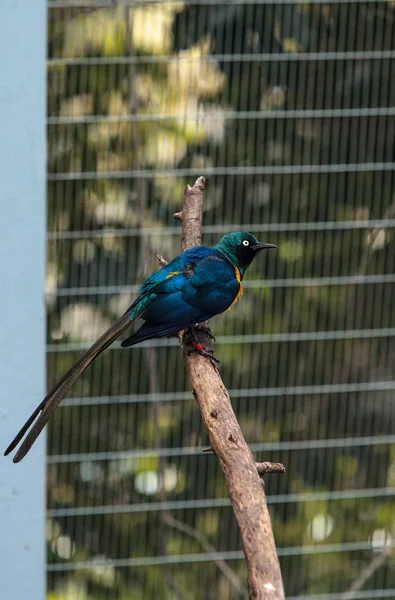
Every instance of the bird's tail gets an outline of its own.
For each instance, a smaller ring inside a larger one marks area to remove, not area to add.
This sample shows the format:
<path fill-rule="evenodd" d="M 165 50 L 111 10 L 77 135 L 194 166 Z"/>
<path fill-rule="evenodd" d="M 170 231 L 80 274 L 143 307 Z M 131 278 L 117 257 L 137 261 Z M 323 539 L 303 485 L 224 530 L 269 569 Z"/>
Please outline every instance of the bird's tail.
<path fill-rule="evenodd" d="M 5 451 L 3 455 L 7 455 L 12 452 L 28 432 L 13 460 L 16 463 L 22 460 L 29 450 L 49 420 L 55 410 L 64 398 L 72 386 L 78 378 L 93 361 L 98 356 L 120 335 L 141 316 L 141 310 L 137 316 L 131 315 L 130 309 L 94 343 L 65 374 L 57 383 L 35 410 Z M 33 423 L 33 427 L 28 431 Z"/>

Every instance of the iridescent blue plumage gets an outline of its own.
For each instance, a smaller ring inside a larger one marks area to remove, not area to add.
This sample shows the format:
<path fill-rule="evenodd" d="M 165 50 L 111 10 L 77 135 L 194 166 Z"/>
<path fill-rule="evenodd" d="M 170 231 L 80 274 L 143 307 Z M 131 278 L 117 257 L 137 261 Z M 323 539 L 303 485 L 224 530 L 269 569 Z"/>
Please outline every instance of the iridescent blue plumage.
<path fill-rule="evenodd" d="M 214 248 L 198 246 L 184 252 L 147 278 L 142 285 L 137 299 L 118 321 L 106 331 L 60 380 L 33 413 L 6 450 L 6 455 L 18 445 L 29 429 L 33 425 L 14 458 L 14 462 L 18 462 L 24 457 L 55 410 L 76 380 L 93 361 L 102 352 L 129 327 L 140 318 L 144 321 L 140 329 L 121 344 L 125 347 L 133 345 L 148 339 L 170 335 L 211 318 L 227 310 L 237 299 L 242 292 L 241 283 L 244 273 L 260 249 L 275 247 L 271 244 L 262 244 L 250 233 L 235 232 L 224 236 Z"/>
<path fill-rule="evenodd" d="M 142 286 L 140 298 L 131 309 L 130 315 L 133 320 L 135 312 L 141 310 L 142 303 L 148 304 L 141 318 L 146 322 L 136 333 L 122 343 L 124 347 L 132 345 L 153 337 L 160 337 L 172 334 L 206 320 L 225 311 L 234 301 L 240 289 L 241 284 L 236 275 L 235 267 L 215 248 L 203 247 L 196 247 L 185 252 L 148 278 Z"/>

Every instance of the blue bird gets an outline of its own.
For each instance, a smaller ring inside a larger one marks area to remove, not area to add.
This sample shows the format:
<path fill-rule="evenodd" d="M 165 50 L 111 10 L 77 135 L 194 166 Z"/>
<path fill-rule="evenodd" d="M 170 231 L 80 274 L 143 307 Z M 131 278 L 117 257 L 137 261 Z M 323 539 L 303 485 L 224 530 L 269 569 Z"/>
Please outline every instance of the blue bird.
<path fill-rule="evenodd" d="M 243 292 L 241 283 L 246 270 L 259 251 L 266 248 L 277 248 L 272 244 L 261 243 L 250 233 L 237 232 L 224 235 L 215 247 L 196 246 L 182 253 L 150 276 L 143 282 L 138 297 L 118 321 L 105 332 L 92 346 L 65 374 L 39 405 L 3 454 L 8 455 L 24 439 L 13 461 L 18 462 L 23 459 L 55 410 L 78 378 L 93 361 L 118 337 L 128 328 L 140 318 L 144 321 L 143 325 L 132 335 L 122 342 L 123 347 L 131 346 L 152 338 L 168 336 L 207 320 L 225 311 L 238 300 Z M 195 344 L 195 350 L 204 352 L 200 344 Z"/>

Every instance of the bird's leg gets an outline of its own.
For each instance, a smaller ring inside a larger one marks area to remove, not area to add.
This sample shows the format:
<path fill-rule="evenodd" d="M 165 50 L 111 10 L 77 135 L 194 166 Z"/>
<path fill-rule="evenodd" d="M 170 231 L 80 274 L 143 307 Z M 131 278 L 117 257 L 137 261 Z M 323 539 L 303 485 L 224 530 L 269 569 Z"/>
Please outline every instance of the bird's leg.
<path fill-rule="evenodd" d="M 211 332 L 210 328 L 204 324 L 198 323 L 193 327 L 197 330 L 200 331 L 206 335 L 212 340 L 215 341 L 216 338 L 215 337 Z"/>
<path fill-rule="evenodd" d="M 215 357 L 213 350 L 204 348 L 202 344 L 199 339 L 198 335 L 200 332 L 205 333 L 203 327 L 199 326 L 198 328 L 192 327 L 188 328 L 183 335 L 190 336 L 191 343 L 192 347 L 190 353 L 194 351 L 198 353 L 203 356 L 208 357 L 214 366 L 220 363 L 219 359 Z"/>

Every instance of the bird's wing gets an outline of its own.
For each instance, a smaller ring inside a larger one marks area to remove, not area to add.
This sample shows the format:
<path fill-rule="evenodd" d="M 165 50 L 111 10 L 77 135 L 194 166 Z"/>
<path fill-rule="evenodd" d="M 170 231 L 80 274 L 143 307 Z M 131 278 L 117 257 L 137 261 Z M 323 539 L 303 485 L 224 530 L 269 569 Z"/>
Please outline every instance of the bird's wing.
<path fill-rule="evenodd" d="M 190 304 L 211 313 L 213 316 L 221 313 L 230 307 L 239 293 L 241 285 L 237 269 L 226 260 L 214 255 L 205 258 L 194 266 L 193 274 L 185 283 L 183 289 L 183 299 Z"/>
<path fill-rule="evenodd" d="M 182 299 L 182 291 L 185 283 L 193 273 L 192 265 L 176 265 L 181 270 L 168 270 L 162 273 L 159 283 L 157 279 L 152 286 L 153 299 L 142 316 L 145 322 L 140 329 L 129 337 L 123 340 L 121 345 L 125 348 L 134 345 L 150 338 L 166 336 L 181 330 L 191 324 L 199 321 L 200 312 L 189 305 Z"/>
<path fill-rule="evenodd" d="M 166 265 L 151 274 L 143 283 L 140 289 L 140 293 L 144 294 L 148 292 L 165 293 L 172 291 L 172 285 L 180 281 L 174 276 L 181 275 L 189 276 L 191 273 L 190 269 L 195 264 L 213 253 L 213 249 L 209 247 L 197 246 L 183 252 Z M 170 283 L 170 288 L 165 285 Z"/>
<path fill-rule="evenodd" d="M 162 304 L 160 296 L 164 294 L 171 294 L 174 299 L 178 296 L 186 303 L 213 316 L 227 309 L 233 302 L 240 290 L 240 280 L 237 276 L 237 269 L 226 260 L 214 254 L 205 254 L 201 259 L 194 262 L 187 262 L 179 269 L 168 271 L 164 279 L 152 289 L 157 296 L 144 315 L 144 319 L 148 319 L 155 305 Z"/>
<path fill-rule="evenodd" d="M 139 330 L 122 342 L 122 347 L 127 347 L 155 337 L 167 336 L 210 318 L 223 312 L 231 306 L 240 290 L 240 283 L 237 279 L 234 267 L 225 260 L 214 255 L 207 255 L 193 263 L 186 263 L 182 270 L 168 271 L 165 278 L 154 287 L 155 297 L 145 311 L 143 317 L 145 322 Z"/>

